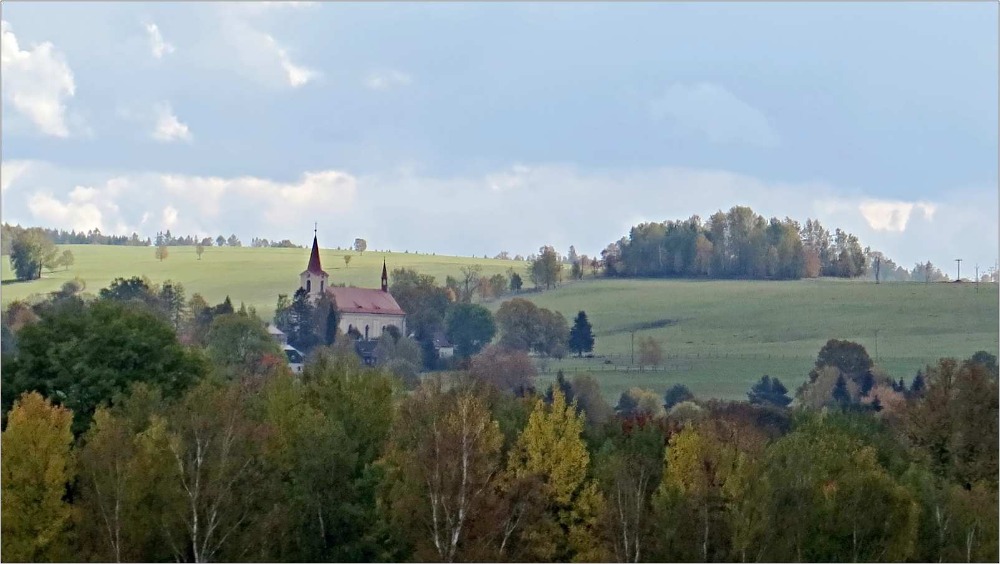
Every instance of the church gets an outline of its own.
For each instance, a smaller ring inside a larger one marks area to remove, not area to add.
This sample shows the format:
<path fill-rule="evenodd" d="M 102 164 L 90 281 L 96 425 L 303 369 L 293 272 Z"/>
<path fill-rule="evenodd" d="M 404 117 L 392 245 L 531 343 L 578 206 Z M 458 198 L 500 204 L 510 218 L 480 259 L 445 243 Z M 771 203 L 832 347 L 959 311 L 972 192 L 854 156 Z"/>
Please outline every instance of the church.
<path fill-rule="evenodd" d="M 381 289 L 375 289 L 350 287 L 330 286 L 328 274 L 322 269 L 316 235 L 315 233 L 307 269 L 300 274 L 300 287 L 306 291 L 310 299 L 314 302 L 325 293 L 333 298 L 337 307 L 339 320 L 338 327 L 344 334 L 354 333 L 365 341 L 379 338 L 384 330 L 391 326 L 396 327 L 402 335 L 406 335 L 405 314 L 388 290 L 388 281 L 387 268 L 384 260 L 381 278 Z"/>

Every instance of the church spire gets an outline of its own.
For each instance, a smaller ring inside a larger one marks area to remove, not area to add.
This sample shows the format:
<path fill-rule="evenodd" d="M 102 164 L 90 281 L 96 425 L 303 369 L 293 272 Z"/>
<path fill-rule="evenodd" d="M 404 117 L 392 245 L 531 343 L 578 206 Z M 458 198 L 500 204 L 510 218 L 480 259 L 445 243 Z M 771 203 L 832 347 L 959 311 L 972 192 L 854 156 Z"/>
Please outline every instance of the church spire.
<path fill-rule="evenodd" d="M 388 280 L 386 263 L 384 258 L 383 262 L 383 266 L 381 278 L 381 290 L 384 292 L 388 292 Z"/>
<path fill-rule="evenodd" d="M 317 237 L 314 230 L 314 239 L 312 244 L 312 248 L 308 265 L 307 271 L 318 274 L 323 274 L 324 272 L 321 266 L 319 251 Z"/>

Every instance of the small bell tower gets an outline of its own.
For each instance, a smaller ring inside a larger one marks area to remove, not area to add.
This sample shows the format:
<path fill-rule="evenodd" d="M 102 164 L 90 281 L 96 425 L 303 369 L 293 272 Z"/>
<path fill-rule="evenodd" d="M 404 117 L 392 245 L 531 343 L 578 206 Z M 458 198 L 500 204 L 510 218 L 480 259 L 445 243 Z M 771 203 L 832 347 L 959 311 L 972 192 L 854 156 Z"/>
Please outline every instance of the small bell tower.
<path fill-rule="evenodd" d="M 388 292 L 388 280 L 386 263 L 384 258 L 383 263 L 383 267 L 381 277 L 381 290 L 384 292 Z"/>
<path fill-rule="evenodd" d="M 316 230 L 314 227 L 314 238 L 307 269 L 300 274 L 300 288 L 305 289 L 312 301 L 318 299 L 325 291 L 328 286 L 328 274 L 322 269 L 320 258 Z"/>

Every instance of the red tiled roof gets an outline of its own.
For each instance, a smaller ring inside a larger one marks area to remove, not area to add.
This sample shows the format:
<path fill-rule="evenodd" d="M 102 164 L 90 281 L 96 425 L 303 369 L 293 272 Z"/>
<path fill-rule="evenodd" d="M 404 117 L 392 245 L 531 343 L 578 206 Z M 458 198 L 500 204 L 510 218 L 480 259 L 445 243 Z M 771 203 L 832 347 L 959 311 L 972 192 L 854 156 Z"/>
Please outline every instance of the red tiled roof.
<path fill-rule="evenodd" d="M 346 287 L 329 287 L 326 291 L 334 296 L 339 312 L 346 312 L 377 314 L 406 315 L 390 293 L 377 289 Z"/>
<path fill-rule="evenodd" d="M 328 274 L 321 268 L 320 258 L 317 239 L 315 235 L 308 265 L 306 271 L 311 273 L 324 275 Z"/>

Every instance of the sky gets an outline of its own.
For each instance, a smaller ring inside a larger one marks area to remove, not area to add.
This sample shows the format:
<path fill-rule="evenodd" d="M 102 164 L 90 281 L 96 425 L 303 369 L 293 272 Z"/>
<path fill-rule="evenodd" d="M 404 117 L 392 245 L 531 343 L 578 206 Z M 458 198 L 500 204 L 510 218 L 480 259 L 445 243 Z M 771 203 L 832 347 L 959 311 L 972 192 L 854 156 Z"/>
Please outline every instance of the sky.
<path fill-rule="evenodd" d="M 997 3 L 633 3 L 432 3 L 4 3 L 2 9 L 2 220 L 13 223 L 151 236 L 158 231 L 213 237 L 220 234 L 309 242 L 315 221 L 323 247 L 345 246 L 362 236 L 370 248 L 472 255 L 536 252 L 544 244 L 594 255 L 639 222 L 681 219 L 745 204 L 767 217 L 817 218 L 828 228 L 841 227 L 906 267 L 929 259 L 950 272 L 957 257 L 967 265 L 993 265 L 998 255 L 998 13 Z"/>

